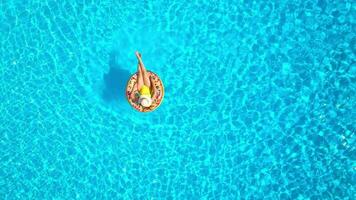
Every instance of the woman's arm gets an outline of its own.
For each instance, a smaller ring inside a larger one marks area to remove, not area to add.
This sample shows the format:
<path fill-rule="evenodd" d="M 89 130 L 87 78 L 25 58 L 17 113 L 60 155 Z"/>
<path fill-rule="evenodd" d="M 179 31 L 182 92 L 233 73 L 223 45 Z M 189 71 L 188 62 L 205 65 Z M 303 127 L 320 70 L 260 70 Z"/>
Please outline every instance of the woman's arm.
<path fill-rule="evenodd" d="M 159 97 L 158 98 L 159 92 L 154 86 L 155 89 L 153 91 L 154 98 L 158 99 Z"/>
<path fill-rule="evenodd" d="M 151 76 L 149 76 L 150 81 L 151 83 L 150 82 L 152 93 L 152 97 L 155 97 L 156 95 L 156 87 L 155 89 L 154 81 L 153 81 Z"/>
<path fill-rule="evenodd" d="M 137 83 L 136 81 L 133 85 L 133 86 L 130 93 L 130 98 L 134 100 L 135 100 L 135 90 Z"/>
<path fill-rule="evenodd" d="M 153 82 L 151 77 L 150 76 L 151 82 L 152 96 L 153 99 L 160 99 L 161 98 L 161 94 L 159 90 L 157 90 L 154 84 L 154 82 Z"/>

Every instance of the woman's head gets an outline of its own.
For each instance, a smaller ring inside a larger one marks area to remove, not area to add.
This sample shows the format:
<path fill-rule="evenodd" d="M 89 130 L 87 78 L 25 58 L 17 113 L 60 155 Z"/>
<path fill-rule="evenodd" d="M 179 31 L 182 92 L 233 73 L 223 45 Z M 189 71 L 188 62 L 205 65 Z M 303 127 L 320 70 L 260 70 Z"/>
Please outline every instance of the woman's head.
<path fill-rule="evenodd" d="M 144 107 L 150 107 L 152 105 L 152 101 L 151 97 L 143 96 L 141 96 L 140 100 L 140 104 Z"/>

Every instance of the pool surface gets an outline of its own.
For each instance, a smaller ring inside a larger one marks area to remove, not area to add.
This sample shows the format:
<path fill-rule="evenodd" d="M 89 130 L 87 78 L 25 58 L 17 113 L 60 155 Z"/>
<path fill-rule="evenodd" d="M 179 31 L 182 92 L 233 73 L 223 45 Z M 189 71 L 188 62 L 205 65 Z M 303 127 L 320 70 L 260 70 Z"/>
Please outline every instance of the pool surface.
<path fill-rule="evenodd" d="M 356 199 L 356 108 L 356 22 L 356 5 L 354 1 L 302 0 L 252 1 L 207 0 L 97 1 L 41 0 L 33 1 L 0 1 L 0 199 L 272 199 Z M 125 89 L 128 78 L 136 71 L 135 49 L 141 51 L 146 67 L 159 75 L 165 86 L 165 98 L 160 107 L 152 113 L 140 113 L 130 107 L 125 98 Z"/>

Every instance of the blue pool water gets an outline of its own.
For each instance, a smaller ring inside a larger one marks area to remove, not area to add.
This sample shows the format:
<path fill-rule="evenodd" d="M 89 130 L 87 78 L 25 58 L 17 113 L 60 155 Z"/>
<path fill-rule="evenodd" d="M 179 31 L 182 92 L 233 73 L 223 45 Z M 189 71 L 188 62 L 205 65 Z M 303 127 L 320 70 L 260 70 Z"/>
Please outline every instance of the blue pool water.
<path fill-rule="evenodd" d="M 312 199 L 355 199 L 356 167 L 355 133 L 356 129 L 356 70 L 355 3 L 350 0 L 330 1 L 326 0 L 262 1 L 243 0 L 237 1 L 196 0 L 106 1 L 22 1 L 0 1 L 0 199 Z M 165 98 L 160 107 L 152 113 L 139 113 L 129 106 L 124 95 L 126 82 L 136 69 L 135 50 L 141 51 L 147 68 L 161 76 L 165 86 Z"/>

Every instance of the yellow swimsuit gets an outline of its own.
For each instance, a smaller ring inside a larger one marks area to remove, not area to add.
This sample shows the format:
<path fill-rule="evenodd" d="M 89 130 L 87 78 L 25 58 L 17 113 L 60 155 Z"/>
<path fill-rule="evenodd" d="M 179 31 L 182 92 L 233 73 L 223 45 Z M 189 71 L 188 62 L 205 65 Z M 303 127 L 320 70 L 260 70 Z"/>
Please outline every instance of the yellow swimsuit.
<path fill-rule="evenodd" d="M 145 85 L 143 85 L 140 90 L 141 91 L 139 91 L 141 95 L 146 95 L 151 96 L 150 90 L 149 87 L 148 87 Z"/>

